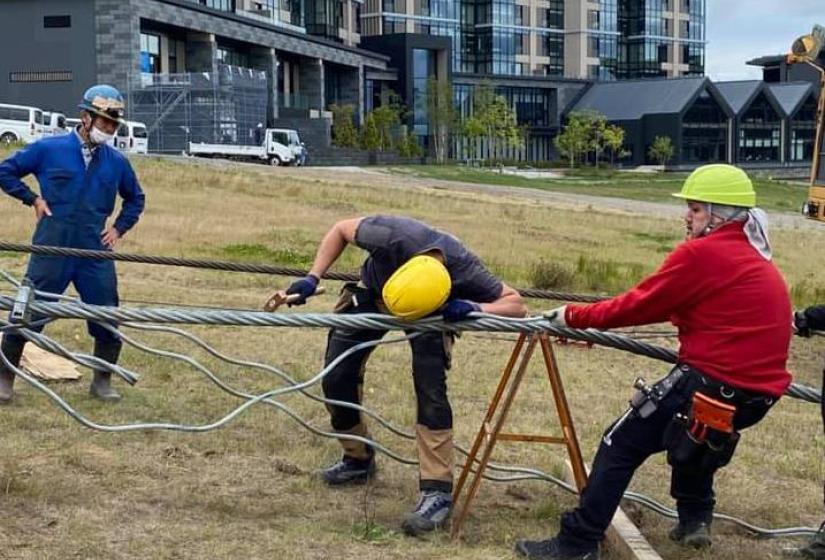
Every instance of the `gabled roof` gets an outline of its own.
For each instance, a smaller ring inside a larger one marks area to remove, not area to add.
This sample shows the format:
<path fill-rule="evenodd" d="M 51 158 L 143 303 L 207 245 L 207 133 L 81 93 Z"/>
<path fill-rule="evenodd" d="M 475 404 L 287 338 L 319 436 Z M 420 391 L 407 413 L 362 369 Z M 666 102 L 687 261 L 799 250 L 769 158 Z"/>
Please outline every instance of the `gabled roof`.
<path fill-rule="evenodd" d="M 769 91 L 773 96 L 784 113 L 783 117 L 792 117 L 803 103 L 807 99 L 814 94 L 814 90 L 813 85 L 809 82 L 783 82 L 779 83 L 772 83 L 766 84 Z"/>
<path fill-rule="evenodd" d="M 576 102 L 572 107 L 572 111 L 593 110 L 605 115 L 608 121 L 624 121 L 641 119 L 644 115 L 655 114 L 677 114 L 682 112 L 686 107 L 699 93 L 702 88 L 707 86 L 710 82 L 705 76 L 668 79 L 649 79 L 594 83 Z"/>
<path fill-rule="evenodd" d="M 763 88 L 763 82 L 760 80 L 749 80 L 747 81 L 715 82 L 715 85 L 733 111 L 735 115 L 739 115 L 742 110 L 747 107 Z"/>

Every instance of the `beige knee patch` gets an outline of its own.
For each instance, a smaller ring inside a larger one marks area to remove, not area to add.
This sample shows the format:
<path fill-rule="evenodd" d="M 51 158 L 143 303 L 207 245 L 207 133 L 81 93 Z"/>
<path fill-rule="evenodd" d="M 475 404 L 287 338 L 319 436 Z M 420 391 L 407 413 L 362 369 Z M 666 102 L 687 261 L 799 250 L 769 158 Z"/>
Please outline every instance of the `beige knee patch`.
<path fill-rule="evenodd" d="M 453 453 L 453 429 L 432 430 L 418 423 L 415 428 L 420 466 L 420 480 L 434 480 L 451 482 L 453 477 L 454 460 Z"/>

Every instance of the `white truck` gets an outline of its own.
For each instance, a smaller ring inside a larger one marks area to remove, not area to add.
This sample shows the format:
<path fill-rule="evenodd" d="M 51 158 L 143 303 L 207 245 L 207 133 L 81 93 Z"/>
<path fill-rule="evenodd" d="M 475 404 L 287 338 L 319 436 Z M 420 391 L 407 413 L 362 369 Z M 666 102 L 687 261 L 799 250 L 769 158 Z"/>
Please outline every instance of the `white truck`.
<path fill-rule="evenodd" d="M 303 149 L 296 131 L 288 129 L 266 129 L 263 142 L 259 145 L 212 144 L 189 142 L 189 155 L 211 157 L 224 157 L 234 159 L 248 159 L 268 162 L 273 166 L 296 164 L 298 160 L 297 154 L 301 153 L 295 148 Z"/>

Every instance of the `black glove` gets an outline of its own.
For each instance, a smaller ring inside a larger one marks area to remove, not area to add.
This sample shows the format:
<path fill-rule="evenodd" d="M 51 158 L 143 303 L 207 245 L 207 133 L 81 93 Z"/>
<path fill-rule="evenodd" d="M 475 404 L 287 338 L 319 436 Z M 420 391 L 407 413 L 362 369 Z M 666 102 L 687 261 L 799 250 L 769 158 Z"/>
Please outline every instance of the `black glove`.
<path fill-rule="evenodd" d="M 303 278 L 294 282 L 286 291 L 286 295 L 297 294 L 301 296 L 294 301 L 289 303 L 289 305 L 302 305 L 306 303 L 306 299 L 314 294 L 320 279 L 312 273 Z"/>
<path fill-rule="evenodd" d="M 472 312 L 476 312 L 481 310 L 480 305 L 471 301 L 460 299 L 456 299 L 449 301 L 443 310 L 443 317 L 446 322 L 457 322 L 463 320 Z"/>
<path fill-rule="evenodd" d="M 795 335 L 807 338 L 811 336 L 811 330 L 808 324 L 808 321 L 804 310 L 799 310 L 794 313 L 793 318 L 793 330 Z"/>

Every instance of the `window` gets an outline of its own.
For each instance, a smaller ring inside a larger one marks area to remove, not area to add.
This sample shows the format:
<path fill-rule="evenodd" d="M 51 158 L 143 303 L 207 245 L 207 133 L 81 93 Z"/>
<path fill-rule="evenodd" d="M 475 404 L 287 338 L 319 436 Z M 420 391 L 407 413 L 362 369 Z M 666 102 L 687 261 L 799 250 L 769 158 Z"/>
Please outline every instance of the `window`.
<path fill-rule="evenodd" d="M 588 10 L 588 29 L 594 30 L 598 30 L 600 27 L 600 12 L 597 10 Z"/>
<path fill-rule="evenodd" d="M 668 62 L 669 59 L 668 54 L 668 44 L 659 44 L 657 50 L 657 58 L 658 62 L 663 63 Z"/>
<path fill-rule="evenodd" d="M 160 36 L 149 33 L 141 33 L 140 38 L 141 72 L 146 73 L 156 74 L 161 72 L 160 55 Z"/>
<path fill-rule="evenodd" d="M 58 16 L 44 16 L 43 20 L 43 24 L 44 28 L 67 28 L 71 27 L 71 15 L 60 15 Z"/>
<path fill-rule="evenodd" d="M 288 134 L 285 132 L 279 132 L 273 131 L 271 134 L 272 141 L 283 145 L 288 147 L 289 143 Z"/>
<path fill-rule="evenodd" d="M 30 114 L 28 109 L 23 109 L 7 107 L 0 107 L 0 119 L 5 120 L 9 120 L 25 122 L 29 122 L 30 118 Z M 40 123 L 42 124 L 42 113 Z"/>
<path fill-rule="evenodd" d="M 146 128 L 142 126 L 135 126 L 133 129 L 133 136 L 136 138 L 146 138 L 148 137 Z"/>

